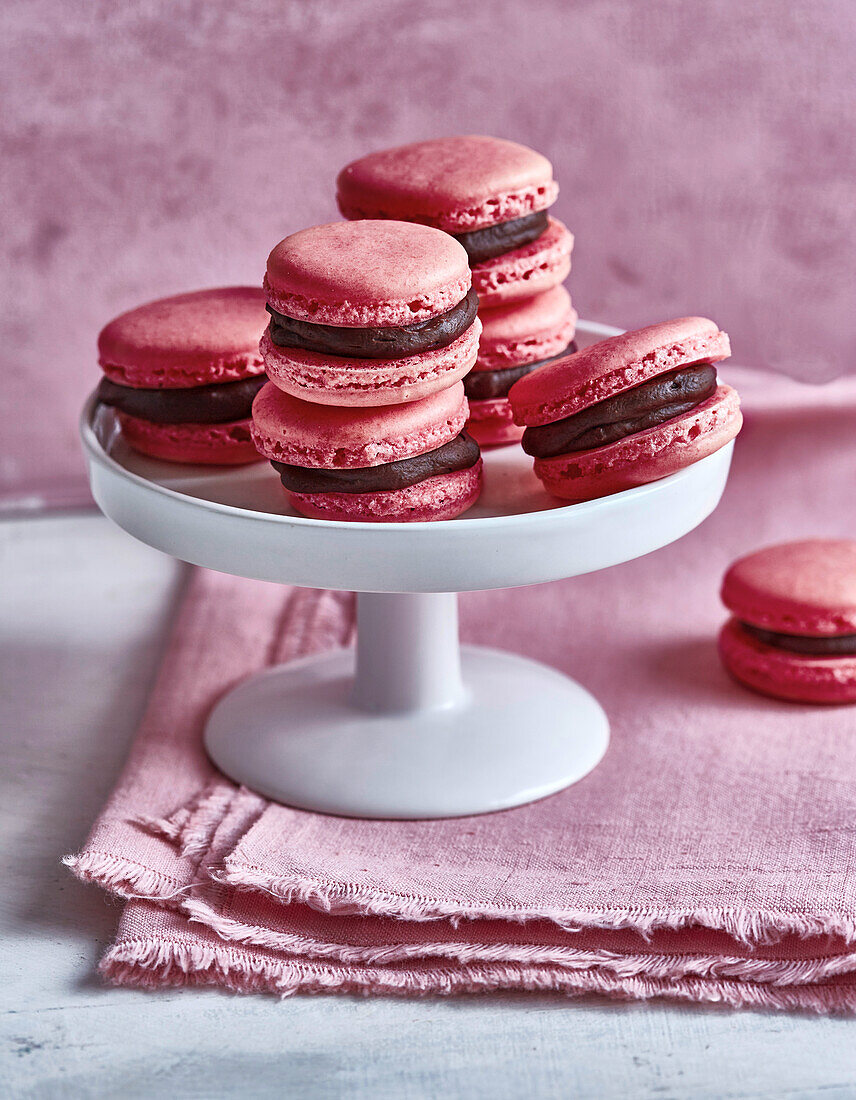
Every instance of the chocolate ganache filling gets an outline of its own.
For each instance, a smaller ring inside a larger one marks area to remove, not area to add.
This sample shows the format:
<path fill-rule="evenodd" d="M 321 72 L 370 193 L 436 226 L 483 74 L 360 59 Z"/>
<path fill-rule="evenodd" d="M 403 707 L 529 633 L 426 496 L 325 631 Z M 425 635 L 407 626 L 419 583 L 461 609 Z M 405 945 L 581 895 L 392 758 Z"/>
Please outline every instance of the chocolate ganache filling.
<path fill-rule="evenodd" d="M 543 459 L 604 446 L 686 414 L 714 393 L 717 386 L 716 368 L 710 363 L 697 363 L 656 377 L 631 389 L 626 390 L 556 422 L 526 429 L 522 441 L 523 450 L 534 457 Z"/>
<path fill-rule="evenodd" d="M 856 655 L 856 634 L 820 637 L 801 636 L 771 631 L 742 622 L 740 627 L 763 644 L 779 649 L 808 656 L 843 656 Z"/>
<path fill-rule="evenodd" d="M 579 349 L 573 340 L 563 351 L 554 356 L 528 364 L 490 371 L 472 371 L 463 379 L 466 396 L 473 400 L 485 400 L 505 397 L 513 384 L 522 377 L 539 367 L 563 357 L 574 353 Z"/>
<path fill-rule="evenodd" d="M 475 465 L 480 456 L 479 446 L 465 431 L 453 440 L 430 452 L 390 463 L 369 467 L 342 469 L 307 468 L 273 461 L 272 465 L 280 475 L 283 486 L 289 491 L 302 494 L 323 493 L 362 493 L 392 491 L 406 488 L 432 477 L 468 469 Z"/>
<path fill-rule="evenodd" d="M 460 234 L 453 234 L 467 252 L 471 265 L 493 258 L 523 246 L 539 238 L 547 228 L 549 217 L 547 211 L 539 211 L 516 219 Z"/>
<path fill-rule="evenodd" d="M 195 423 L 214 424 L 248 419 L 251 415 L 253 399 L 267 380 L 267 376 L 263 373 L 237 381 L 179 389 L 143 389 L 124 386 L 103 377 L 98 389 L 96 398 L 102 403 L 134 417 L 161 424 Z"/>
<path fill-rule="evenodd" d="M 298 348 L 313 352 L 349 358 L 390 359 L 402 358 L 429 350 L 446 347 L 464 333 L 472 324 L 477 314 L 478 300 L 476 291 L 472 287 L 463 300 L 445 313 L 408 326 L 355 328 L 317 324 L 296 319 L 278 313 L 270 305 L 266 307 L 271 316 L 270 339 L 276 346 Z"/>

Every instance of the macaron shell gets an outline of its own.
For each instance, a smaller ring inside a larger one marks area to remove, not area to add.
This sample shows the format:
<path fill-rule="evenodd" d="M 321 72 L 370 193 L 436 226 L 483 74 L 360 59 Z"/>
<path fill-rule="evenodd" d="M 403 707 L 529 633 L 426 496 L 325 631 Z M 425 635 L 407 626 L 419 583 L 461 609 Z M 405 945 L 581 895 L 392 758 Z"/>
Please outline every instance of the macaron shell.
<path fill-rule="evenodd" d="M 465 135 L 435 139 L 376 152 L 347 165 L 337 178 L 337 201 L 344 218 L 398 218 L 422 223 L 452 233 L 467 232 L 548 208 L 559 194 L 550 162 L 544 156 L 518 143 L 481 135 Z"/>
<path fill-rule="evenodd" d="M 103 329 L 98 338 L 99 364 L 107 377 L 118 384 L 136 388 L 183 388 L 234 381 L 262 373 L 264 368 L 258 349 L 258 341 L 268 322 L 264 294 L 256 287 L 229 287 L 194 292 L 151 302 L 118 316 Z"/>
<path fill-rule="evenodd" d="M 697 316 L 660 323 L 604 340 L 572 355 L 539 368 L 516 383 L 509 395 L 517 422 L 529 426 L 551 423 L 640 384 L 657 375 L 700 361 L 718 362 L 730 356 L 729 337 L 711 320 Z"/>
<path fill-rule="evenodd" d="M 449 235 L 429 227 L 408 222 L 371 220 L 314 226 L 291 235 L 275 246 L 268 259 L 264 287 L 269 303 L 278 312 L 304 321 L 344 327 L 393 327 L 414 324 L 451 310 L 465 297 L 472 283 L 465 249 Z"/>
<path fill-rule="evenodd" d="M 504 369 L 549 358 L 563 351 L 574 338 L 578 316 L 572 305 L 570 296 L 564 286 L 557 286 L 547 291 L 521 301 L 511 302 L 493 309 L 482 309 L 479 314 L 483 327 L 476 364 L 473 370 L 479 371 Z"/>
<path fill-rule="evenodd" d="M 272 343 L 268 331 L 262 338 L 260 348 L 270 380 L 283 391 L 310 402 L 351 407 L 387 405 L 417 400 L 452 385 L 470 371 L 477 357 L 481 325 L 478 319 L 451 345 L 403 358 L 391 360 L 347 358 L 319 354 L 301 349 L 280 347 Z"/>
<path fill-rule="evenodd" d="M 481 447 L 501 446 L 519 441 L 525 429 L 514 424 L 509 403 L 506 398 L 469 400 L 469 418 L 465 428 Z"/>
<path fill-rule="evenodd" d="M 726 573 L 721 592 L 722 600 L 737 618 L 764 629 L 797 635 L 828 636 L 856 633 L 856 541 L 837 539 L 811 539 L 763 548 L 736 561 Z"/>
<path fill-rule="evenodd" d="M 744 632 L 737 619 L 731 618 L 722 628 L 718 641 L 718 648 L 721 659 L 729 673 L 742 684 L 765 695 L 795 702 L 834 704 L 856 703 L 856 656 L 844 656 L 820 658 L 786 652 L 766 645 Z"/>
<path fill-rule="evenodd" d="M 135 450 L 152 457 L 171 462 L 210 465 L 241 465 L 259 461 L 260 457 L 251 439 L 251 423 L 250 419 L 220 424 L 158 424 L 118 412 L 117 416 L 124 440 Z"/>
<path fill-rule="evenodd" d="M 738 434 L 742 424 L 738 394 L 730 387 L 721 384 L 710 398 L 685 415 L 603 447 L 545 459 L 534 459 L 534 470 L 548 491 L 561 498 L 578 502 L 598 498 L 658 480 L 686 467 L 719 450 Z"/>
<path fill-rule="evenodd" d="M 268 459 L 311 468 L 344 469 L 371 467 L 426 453 L 454 439 L 465 427 L 468 410 L 463 384 L 459 382 L 428 397 L 409 403 L 358 409 L 310 403 L 286 393 L 269 382 L 260 391 L 253 404 L 252 436 L 258 451 Z"/>
<path fill-rule="evenodd" d="M 386 492 L 358 494 L 333 493 L 325 494 L 288 494 L 295 507 L 305 516 L 319 519 L 366 522 L 411 522 L 447 520 L 455 518 L 474 504 L 479 496 L 482 484 L 482 459 L 469 469 L 435 476 L 403 489 Z"/>
<path fill-rule="evenodd" d="M 558 219 L 550 218 L 546 231 L 533 242 L 489 260 L 473 265 L 472 278 L 482 308 L 491 307 L 528 297 L 550 289 L 562 282 L 570 272 L 574 237 Z"/>

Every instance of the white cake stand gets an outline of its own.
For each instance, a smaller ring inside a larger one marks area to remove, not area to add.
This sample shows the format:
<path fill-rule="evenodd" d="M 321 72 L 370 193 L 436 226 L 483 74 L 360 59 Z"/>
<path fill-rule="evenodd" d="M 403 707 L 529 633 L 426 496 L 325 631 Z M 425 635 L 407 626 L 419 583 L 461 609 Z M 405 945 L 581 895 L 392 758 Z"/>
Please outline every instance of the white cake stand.
<path fill-rule="evenodd" d="M 102 511 L 134 537 L 179 559 L 226 573 L 294 585 L 357 591 L 357 650 L 316 656 L 253 676 L 226 695 L 211 712 L 205 734 L 207 750 L 218 767 L 231 778 L 281 803 L 316 811 L 371 818 L 436 818 L 499 810 L 544 797 L 581 779 L 601 760 L 608 743 L 608 721 L 598 702 L 576 682 L 542 664 L 491 649 L 458 646 L 457 592 L 519 586 L 587 573 L 644 555 L 683 536 L 714 511 L 726 484 L 732 445 L 667 479 L 592 502 L 568 505 L 548 496 L 532 473 L 531 461 L 517 444 L 485 453 L 485 488 L 479 503 L 461 518 L 437 523 L 367 524 L 309 520 L 293 511 L 268 463 L 230 470 L 161 463 L 135 454 L 124 444 L 115 415 L 92 398 L 84 410 L 81 427 L 93 495 Z M 619 331 L 584 322 L 577 333 L 582 346 Z"/>

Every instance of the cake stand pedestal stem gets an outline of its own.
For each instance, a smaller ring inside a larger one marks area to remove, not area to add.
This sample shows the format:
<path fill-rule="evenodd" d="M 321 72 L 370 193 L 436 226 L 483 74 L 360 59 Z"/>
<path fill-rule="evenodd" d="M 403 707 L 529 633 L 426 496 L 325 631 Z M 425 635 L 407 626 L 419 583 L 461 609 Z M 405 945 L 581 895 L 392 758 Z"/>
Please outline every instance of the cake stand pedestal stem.
<path fill-rule="evenodd" d="M 457 593 L 359 593 L 357 599 L 357 642 L 355 678 L 351 696 L 355 706 L 365 712 L 377 714 L 405 713 L 459 705 L 465 698 L 458 633 Z"/>

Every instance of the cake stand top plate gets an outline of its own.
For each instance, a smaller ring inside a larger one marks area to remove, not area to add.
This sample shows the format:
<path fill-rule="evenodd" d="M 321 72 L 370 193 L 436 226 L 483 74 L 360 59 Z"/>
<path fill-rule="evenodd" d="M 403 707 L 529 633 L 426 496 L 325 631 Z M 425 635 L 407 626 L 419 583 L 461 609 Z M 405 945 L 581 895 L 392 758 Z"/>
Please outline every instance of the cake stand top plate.
<path fill-rule="evenodd" d="M 81 431 L 93 495 L 104 513 L 134 537 L 177 558 L 226 573 L 301 586 L 373 592 L 442 592 L 512 587 L 579 575 L 635 558 L 676 540 L 700 523 L 716 507 L 725 485 L 733 444 L 683 471 L 657 482 L 591 502 L 566 504 L 548 495 L 533 474 L 531 458 L 517 445 L 485 451 L 485 487 L 479 502 L 460 518 L 434 523 L 371 524 L 307 519 L 294 511 L 268 463 L 230 469 L 169 464 L 138 455 L 125 445 L 113 410 L 99 405 L 92 395 L 82 412 Z M 577 340 L 582 347 L 620 330 L 581 321 Z"/>

